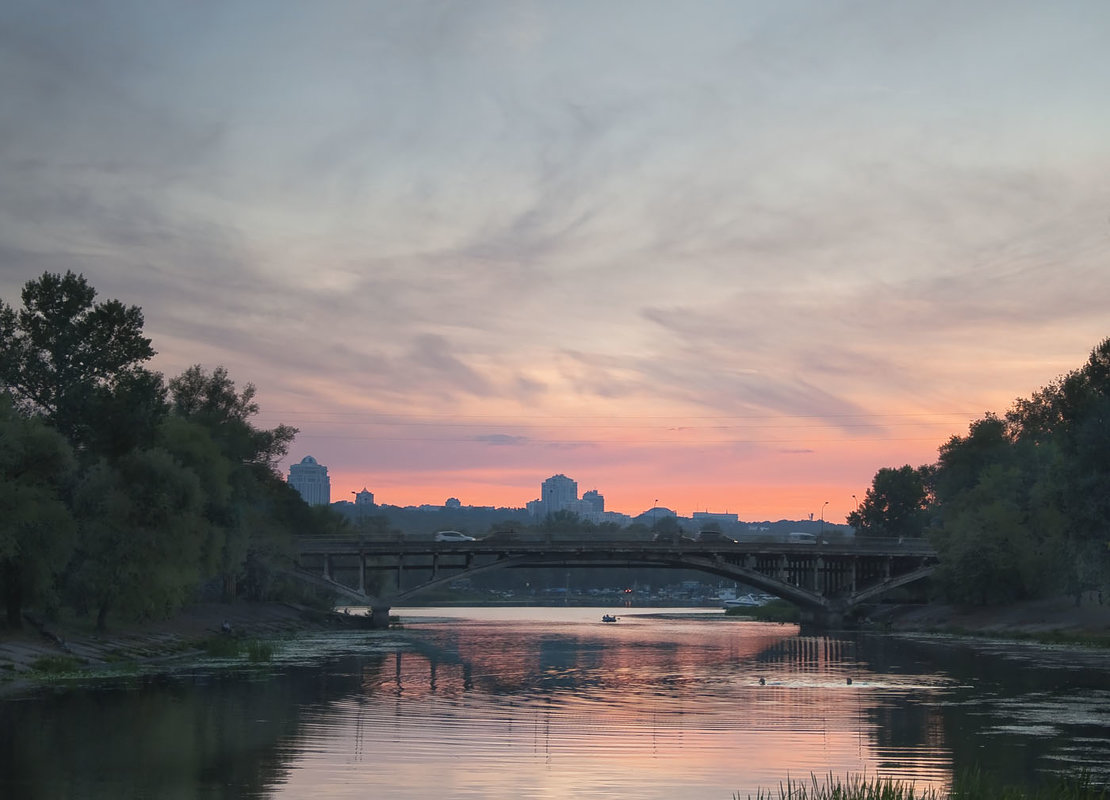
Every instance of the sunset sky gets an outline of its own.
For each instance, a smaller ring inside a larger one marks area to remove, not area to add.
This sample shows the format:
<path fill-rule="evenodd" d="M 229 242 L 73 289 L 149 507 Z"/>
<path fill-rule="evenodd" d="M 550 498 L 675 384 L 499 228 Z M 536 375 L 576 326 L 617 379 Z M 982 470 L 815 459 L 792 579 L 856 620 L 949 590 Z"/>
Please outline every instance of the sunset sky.
<path fill-rule="evenodd" d="M 636 514 L 652 507 L 737 512 L 743 520 L 845 518 L 880 467 L 933 462 L 939 443 L 1080 365 L 1110 328 L 1110 2 L 837 0 L 376 2 L 4 0 L 0 19 L 0 298 L 18 306 L 21 285 L 45 272 L 82 272 L 102 297 L 142 306 L 158 369 L 171 378 L 195 362 L 257 385 L 261 425 L 292 424 L 301 430 L 283 467 L 310 454 L 330 469 L 333 501 L 366 486 L 380 502 L 523 506 L 555 472 L 605 495 L 607 509 Z"/>

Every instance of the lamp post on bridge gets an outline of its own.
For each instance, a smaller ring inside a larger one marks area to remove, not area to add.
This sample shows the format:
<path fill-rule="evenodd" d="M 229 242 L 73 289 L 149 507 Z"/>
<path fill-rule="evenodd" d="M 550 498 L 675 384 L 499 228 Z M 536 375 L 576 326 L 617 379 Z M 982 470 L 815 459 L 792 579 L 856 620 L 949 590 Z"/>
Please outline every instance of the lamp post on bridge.
<path fill-rule="evenodd" d="M 824 501 L 821 509 L 820 518 L 820 534 L 823 535 L 824 527 L 824 514 L 825 508 L 829 503 L 829 501 Z"/>

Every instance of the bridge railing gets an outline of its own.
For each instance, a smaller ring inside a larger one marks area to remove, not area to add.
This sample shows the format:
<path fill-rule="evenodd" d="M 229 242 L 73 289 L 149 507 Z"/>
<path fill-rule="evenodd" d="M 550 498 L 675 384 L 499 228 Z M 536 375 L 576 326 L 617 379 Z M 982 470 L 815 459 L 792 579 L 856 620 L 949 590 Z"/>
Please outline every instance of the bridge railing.
<path fill-rule="evenodd" d="M 302 553 L 355 553 L 361 551 L 368 553 L 412 552 L 439 553 L 485 553 L 508 550 L 534 551 L 538 549 L 567 550 L 589 549 L 658 551 L 679 550 L 693 553 L 760 552 L 827 553 L 845 554 L 935 555 L 935 550 L 927 539 L 874 537 L 823 539 L 813 542 L 790 542 L 770 539 L 706 542 L 685 540 L 671 541 L 590 538 L 586 539 L 546 538 L 542 536 L 493 537 L 467 542 L 436 542 L 429 536 L 378 537 L 353 535 L 338 537 L 301 537 L 296 548 Z"/>

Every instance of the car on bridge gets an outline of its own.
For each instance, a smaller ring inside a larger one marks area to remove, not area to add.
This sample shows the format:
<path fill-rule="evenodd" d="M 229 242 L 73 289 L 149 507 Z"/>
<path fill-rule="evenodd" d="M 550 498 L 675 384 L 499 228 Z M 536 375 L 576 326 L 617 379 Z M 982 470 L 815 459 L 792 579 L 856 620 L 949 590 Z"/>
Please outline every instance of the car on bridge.
<path fill-rule="evenodd" d="M 436 532 L 435 537 L 435 542 L 456 543 L 471 542 L 476 541 L 475 538 L 457 531 L 449 530 L 445 530 Z"/>

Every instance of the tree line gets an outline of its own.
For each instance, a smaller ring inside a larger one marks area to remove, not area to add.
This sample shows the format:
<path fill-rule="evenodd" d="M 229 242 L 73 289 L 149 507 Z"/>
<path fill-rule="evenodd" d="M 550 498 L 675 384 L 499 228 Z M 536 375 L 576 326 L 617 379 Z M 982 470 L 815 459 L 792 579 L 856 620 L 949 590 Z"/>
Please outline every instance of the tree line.
<path fill-rule="evenodd" d="M 0 585 L 8 626 L 19 627 L 26 607 L 55 614 L 64 609 L 95 617 L 99 628 L 105 627 L 110 615 L 134 619 L 163 617 L 198 597 L 264 599 L 282 588 L 276 565 L 292 560 L 292 535 L 330 524 L 289 487 L 275 469 L 298 430 L 283 424 L 268 430 L 251 423 L 258 410 L 253 384 L 239 389 L 222 366 L 208 372 L 198 365 L 169 380 L 144 366 L 156 354 L 144 332 L 142 310 L 115 300 L 100 301 L 84 277 L 68 271 L 65 275 L 47 273 L 23 286 L 21 308 L 0 301 Z"/>
<path fill-rule="evenodd" d="M 988 413 L 971 423 L 966 436 L 951 436 L 939 449 L 935 464 L 879 469 L 862 505 L 846 519 L 863 536 L 927 536 L 937 549 L 940 561 L 935 583 L 940 596 L 952 602 L 978 605 L 1007 603 L 1067 593 L 1079 600 L 1085 592 L 1103 593 L 1110 588 L 1110 337 L 1094 347 L 1086 363 L 1025 398 L 1018 398 L 1004 414 Z"/>
<path fill-rule="evenodd" d="M 349 524 L 328 508 L 309 507 L 276 471 L 298 430 L 283 424 L 268 430 L 252 424 L 258 409 L 253 384 L 239 389 L 222 366 L 208 372 L 198 365 L 169 380 L 144 366 L 156 354 L 144 332 L 142 310 L 115 300 L 99 301 L 83 275 L 46 273 L 23 286 L 21 308 L 0 300 L 0 585 L 8 626 L 20 626 L 25 607 L 56 613 L 64 608 L 94 616 L 102 628 L 111 614 L 129 618 L 159 618 L 200 597 L 265 599 L 292 590 L 282 582 L 281 567 L 293 563 L 293 535 L 337 532 Z M 1110 589 L 1110 337 L 1094 348 L 1087 362 L 998 415 L 990 412 L 941 446 L 935 464 L 879 469 L 859 508 L 846 518 L 860 536 L 929 537 L 941 558 L 934 585 L 944 600 L 972 604 L 1004 603 L 1064 592 Z M 527 528 L 555 536 L 583 532 L 585 521 L 561 512 L 531 527 L 516 519 L 490 524 L 491 532 Z M 648 528 L 601 523 L 595 532 L 617 537 L 644 535 Z M 355 521 L 353 528 L 382 533 L 393 527 L 384 514 Z M 673 523 L 661 518 L 654 533 Z"/>

